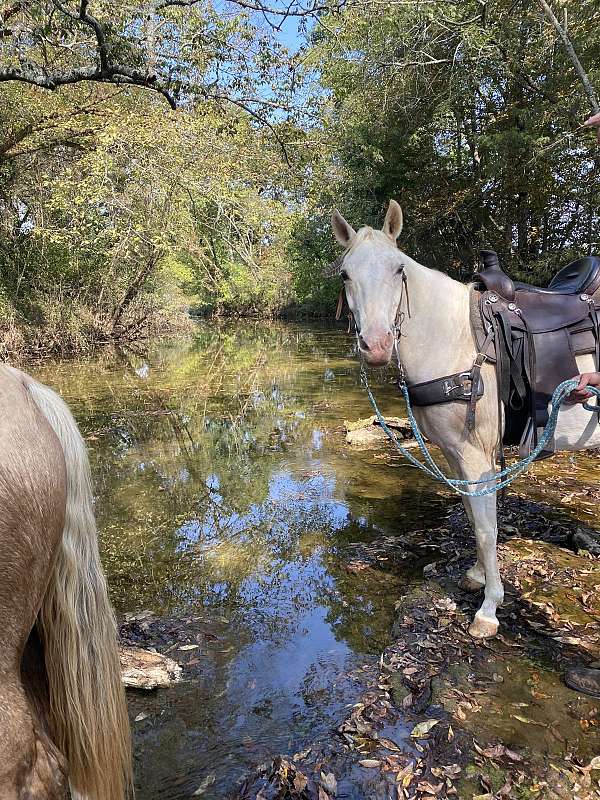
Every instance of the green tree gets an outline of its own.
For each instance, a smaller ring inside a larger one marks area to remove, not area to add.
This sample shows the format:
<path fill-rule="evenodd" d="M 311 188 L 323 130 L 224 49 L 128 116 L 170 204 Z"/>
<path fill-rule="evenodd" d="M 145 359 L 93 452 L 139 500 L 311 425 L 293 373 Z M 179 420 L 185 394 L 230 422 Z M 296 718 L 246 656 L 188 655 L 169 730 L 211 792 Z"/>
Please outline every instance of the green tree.
<path fill-rule="evenodd" d="M 286 159 L 280 121 L 268 119 L 271 114 L 284 114 L 295 65 L 267 29 L 259 29 L 244 10 L 244 3 L 231 4 L 220 14 L 205 4 L 168 2 L 136 4 L 50 2 L 15 3 L 1 11 L 0 112 L 0 298 L 5 350 L 76 352 L 109 340 L 130 340 L 159 329 L 189 304 L 219 311 L 269 312 L 289 302 L 289 272 L 284 268 L 289 225 L 283 196 L 276 187 Z M 170 111 L 163 96 L 173 105 L 179 100 L 178 110 Z M 299 5 L 292 13 L 309 13 Z"/>
<path fill-rule="evenodd" d="M 496 248 L 514 275 L 531 280 L 543 280 L 566 259 L 592 251 L 600 238 L 598 203 L 600 173 L 596 164 L 596 144 L 581 124 L 590 108 L 566 49 L 539 5 L 501 1 L 474 2 L 410 2 L 377 6 L 377 15 L 365 13 L 366 7 L 349 7 L 340 15 L 329 15 L 315 29 L 309 57 L 323 88 L 323 131 L 305 217 L 297 234 L 300 242 L 312 242 L 329 260 L 333 253 L 324 243 L 326 216 L 336 204 L 354 224 L 380 224 L 382 211 L 390 196 L 402 201 L 406 219 L 402 247 L 421 261 L 464 278 L 472 271 L 479 247 Z M 569 35 L 592 82 L 598 81 L 597 36 L 599 6 L 590 0 L 574 5 L 569 16 Z"/>

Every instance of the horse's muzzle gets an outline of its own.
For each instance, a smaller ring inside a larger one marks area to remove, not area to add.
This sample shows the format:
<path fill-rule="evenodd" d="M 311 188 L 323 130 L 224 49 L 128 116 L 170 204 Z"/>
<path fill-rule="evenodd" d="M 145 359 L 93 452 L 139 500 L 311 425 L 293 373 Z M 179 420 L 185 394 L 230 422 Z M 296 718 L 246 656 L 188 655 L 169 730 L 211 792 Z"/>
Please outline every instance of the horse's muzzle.
<path fill-rule="evenodd" d="M 361 332 L 358 336 L 358 342 L 361 353 L 366 363 L 370 366 L 376 367 L 388 365 L 392 357 L 394 338 L 393 331 L 388 331 L 382 334 L 378 333 L 369 334 Z"/>

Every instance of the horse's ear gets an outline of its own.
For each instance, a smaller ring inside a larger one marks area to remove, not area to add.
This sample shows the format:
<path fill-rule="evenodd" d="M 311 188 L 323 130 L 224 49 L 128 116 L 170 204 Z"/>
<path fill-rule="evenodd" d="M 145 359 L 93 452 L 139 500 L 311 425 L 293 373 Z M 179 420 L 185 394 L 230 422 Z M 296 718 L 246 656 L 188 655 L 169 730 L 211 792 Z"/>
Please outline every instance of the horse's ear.
<path fill-rule="evenodd" d="M 402 230 L 403 226 L 403 215 L 401 207 L 396 201 L 392 199 L 389 204 L 383 226 L 382 231 L 395 242 Z"/>
<path fill-rule="evenodd" d="M 332 228 L 337 242 L 344 247 L 348 246 L 355 235 L 355 232 L 351 225 L 347 222 L 337 209 L 335 209 L 332 215 L 331 222 Z"/>

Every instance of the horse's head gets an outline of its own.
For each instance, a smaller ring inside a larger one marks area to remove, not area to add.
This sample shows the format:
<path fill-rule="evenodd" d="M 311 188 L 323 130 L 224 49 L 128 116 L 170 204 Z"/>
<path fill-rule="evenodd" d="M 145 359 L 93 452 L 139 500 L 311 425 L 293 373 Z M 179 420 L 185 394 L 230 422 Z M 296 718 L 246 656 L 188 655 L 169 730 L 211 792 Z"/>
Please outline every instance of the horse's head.
<path fill-rule="evenodd" d="M 402 210 L 398 203 L 391 199 L 382 230 L 376 231 L 369 227 L 363 227 L 356 232 L 336 209 L 332 215 L 332 225 L 336 241 L 346 249 L 341 265 L 341 274 L 348 304 L 357 326 L 359 348 L 366 362 L 372 366 L 383 366 L 389 363 L 393 352 L 396 316 L 402 295 L 403 271 L 402 255 L 395 245 L 402 228 L 403 222 Z"/>

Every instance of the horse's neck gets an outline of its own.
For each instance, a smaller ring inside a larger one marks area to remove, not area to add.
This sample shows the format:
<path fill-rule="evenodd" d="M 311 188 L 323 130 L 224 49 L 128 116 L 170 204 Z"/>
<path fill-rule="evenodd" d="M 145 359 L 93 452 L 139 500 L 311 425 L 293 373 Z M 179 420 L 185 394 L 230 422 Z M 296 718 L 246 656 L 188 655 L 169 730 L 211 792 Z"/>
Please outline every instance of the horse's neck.
<path fill-rule="evenodd" d="M 419 382 L 469 369 L 475 355 L 475 351 L 469 317 L 469 292 L 467 287 L 444 274 L 427 268 L 410 259 L 406 259 L 405 264 L 408 297 L 410 305 L 410 317 L 406 301 L 402 303 L 403 317 L 400 344 L 400 356 L 409 383 Z"/>

